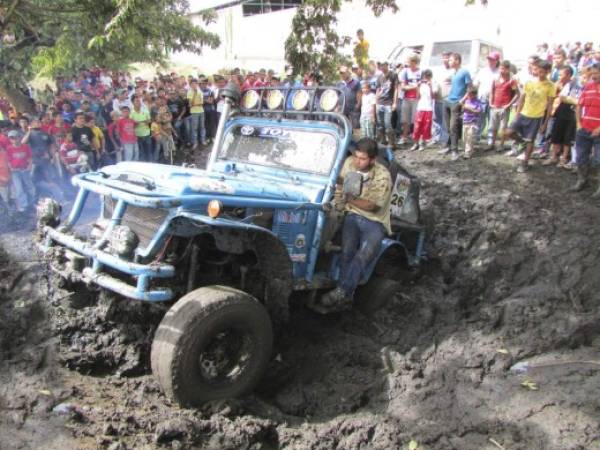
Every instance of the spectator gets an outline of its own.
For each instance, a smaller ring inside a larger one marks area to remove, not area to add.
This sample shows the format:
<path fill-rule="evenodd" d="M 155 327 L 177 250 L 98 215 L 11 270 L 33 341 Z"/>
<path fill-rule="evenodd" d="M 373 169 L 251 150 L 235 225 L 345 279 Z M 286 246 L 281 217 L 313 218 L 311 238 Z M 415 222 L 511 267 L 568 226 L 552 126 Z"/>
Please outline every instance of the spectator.
<path fill-rule="evenodd" d="M 415 118 L 417 108 L 419 84 L 421 79 L 421 71 L 419 68 L 419 56 L 413 55 L 408 58 L 408 66 L 403 69 L 399 75 L 399 89 L 403 90 L 403 95 L 401 110 L 401 128 L 402 135 L 397 144 L 404 144 L 408 143 L 409 135 L 411 126 Z"/>
<path fill-rule="evenodd" d="M 460 101 L 463 111 L 463 131 L 462 131 L 465 147 L 465 152 L 463 156 L 466 159 L 470 159 L 474 152 L 474 146 L 477 141 L 479 122 L 481 124 L 480 117 L 484 112 L 484 106 L 478 96 L 478 91 L 477 87 L 473 86 L 468 89 L 467 96 Z"/>
<path fill-rule="evenodd" d="M 79 150 L 85 153 L 92 169 L 96 170 L 98 162 L 97 154 L 93 146 L 94 133 L 90 127 L 86 125 L 86 118 L 84 112 L 77 112 L 75 115 L 75 122 L 71 129 L 73 140 Z"/>
<path fill-rule="evenodd" d="M 594 64 L 591 68 L 589 75 L 591 81 L 584 86 L 576 110 L 577 129 L 576 136 L 577 158 L 577 170 L 578 178 L 576 183 L 572 189 L 574 191 L 580 191 L 587 185 L 590 172 L 593 168 L 598 185 L 595 191 L 592 195 L 595 198 L 600 198 L 600 64 Z"/>
<path fill-rule="evenodd" d="M 561 71 L 557 87 L 558 96 L 555 98 L 552 111 L 552 117 L 553 121 L 550 133 L 550 140 L 552 147 L 552 156 L 542 164 L 546 165 L 567 164 L 570 159 L 570 153 L 571 145 L 575 138 L 576 124 L 575 107 L 577 103 L 578 91 L 579 88 L 573 78 L 573 70 L 571 66 L 565 65 Z"/>
<path fill-rule="evenodd" d="M 376 110 L 376 97 L 372 90 L 368 81 L 364 81 L 361 83 L 362 93 L 360 100 L 361 106 L 360 120 L 361 138 L 367 138 L 374 139 L 375 135 L 374 128 L 375 128 Z"/>
<path fill-rule="evenodd" d="M 351 73 L 346 66 L 340 66 L 339 71 L 341 79 L 339 86 L 343 93 L 345 101 L 343 113 L 351 122 L 354 128 L 357 128 L 358 116 L 359 109 L 358 100 L 360 89 L 360 85 L 359 81 L 352 77 Z"/>
<path fill-rule="evenodd" d="M 191 138 L 192 150 L 198 149 L 198 138 L 200 138 L 200 146 L 206 146 L 206 134 L 204 118 L 204 101 L 202 92 L 199 87 L 198 80 L 194 78 L 191 82 L 190 88 L 187 94 L 187 98 L 190 106 L 189 127 Z M 252 80 L 251 87 L 255 80 Z"/>
<path fill-rule="evenodd" d="M 208 84 L 208 78 L 202 78 L 198 81 L 201 89 L 204 101 L 205 126 L 206 130 L 206 140 L 207 144 L 210 144 L 216 133 L 217 124 L 216 117 L 216 112 L 214 92 L 212 88 Z M 265 82 L 266 73 L 264 69 L 260 69 L 263 72 L 259 72 L 261 78 L 256 82 L 261 84 L 261 86 L 266 86 L 266 80 Z"/>
<path fill-rule="evenodd" d="M 145 161 L 151 161 L 152 151 L 153 151 L 150 130 L 151 117 L 148 109 L 142 105 L 142 98 L 134 94 L 132 97 L 133 106 L 133 110 L 130 111 L 130 117 L 135 123 L 135 134 L 137 138 L 137 142 L 139 151 L 139 155 L 138 160 Z"/>
<path fill-rule="evenodd" d="M 4 134 L 0 133 L 0 198 L 3 202 L 6 208 L 10 203 L 10 195 L 11 173 L 6 148 L 10 142 Z"/>
<path fill-rule="evenodd" d="M 418 91 L 418 100 L 414 125 L 413 139 L 414 144 L 411 150 L 424 150 L 425 142 L 430 140 L 432 136 L 432 132 L 433 114 L 436 88 L 434 88 L 432 71 L 427 69 L 422 72 L 422 77 L 419 84 Z"/>
<path fill-rule="evenodd" d="M 6 148 L 7 157 L 11 174 L 12 187 L 16 200 L 17 212 L 23 214 L 33 204 L 35 196 L 34 187 L 31 177 L 32 161 L 32 153 L 30 147 L 26 144 L 21 143 L 20 133 L 16 130 L 12 130 L 7 134 L 10 141 Z"/>
<path fill-rule="evenodd" d="M 396 107 L 398 93 L 396 88 L 397 86 L 397 76 L 389 70 L 389 66 L 387 62 L 381 63 L 381 74 L 377 81 L 376 101 L 377 119 L 377 126 L 378 140 L 390 146 L 393 150 L 395 147 L 395 133 L 392 124 L 392 114 Z"/>
<path fill-rule="evenodd" d="M 65 133 L 61 132 L 60 137 L 65 139 L 61 141 L 59 152 L 59 157 L 67 172 L 72 175 L 79 173 L 86 172 L 89 170 L 88 157 L 84 152 L 78 149 L 76 144 L 73 141 L 72 133 L 70 132 Z"/>
<path fill-rule="evenodd" d="M 121 145 L 121 149 L 118 151 L 122 152 L 122 157 L 124 161 L 135 161 L 139 160 L 139 151 L 138 140 L 135 132 L 136 122 L 130 118 L 130 110 L 128 106 L 123 106 L 121 109 L 121 115 L 117 123 L 117 127 L 116 127 L 118 139 Z M 120 156 L 118 152 L 117 156 L 117 160 L 119 160 Z"/>
<path fill-rule="evenodd" d="M 487 57 L 487 66 L 479 70 L 474 80 L 474 84 L 478 89 L 479 100 L 482 106 L 482 112 L 479 116 L 478 131 L 477 141 L 481 140 L 482 134 L 488 124 L 490 105 L 490 98 L 492 89 L 494 82 L 499 76 L 500 57 L 500 53 L 496 51 L 492 51 Z M 488 141 L 488 147 L 492 143 Z"/>
<path fill-rule="evenodd" d="M 370 45 L 368 41 L 364 37 L 364 32 L 361 28 L 356 31 L 357 41 L 354 47 L 354 54 L 355 60 L 357 65 L 362 68 L 366 68 L 368 63 L 369 57 L 369 49 Z"/>
<path fill-rule="evenodd" d="M 499 75 L 493 82 L 490 97 L 490 123 L 488 129 L 488 141 L 489 143 L 488 150 L 494 150 L 499 130 L 502 130 L 499 151 L 503 151 L 505 139 L 503 131 L 507 128 L 511 110 L 513 106 L 519 97 L 518 84 L 516 80 L 512 77 L 510 71 L 511 65 L 509 61 L 505 60 L 500 64 Z"/>
<path fill-rule="evenodd" d="M 467 69 L 461 68 L 462 60 L 461 54 L 454 53 L 450 56 L 449 65 L 456 71 L 452 77 L 450 91 L 447 98 L 444 103 L 444 125 L 449 133 L 448 146 L 440 151 L 440 154 L 445 155 L 450 153 L 453 161 L 459 159 L 458 150 L 458 144 L 460 137 L 462 126 L 462 109 L 460 101 L 462 100 L 471 84 L 471 75 Z"/>
<path fill-rule="evenodd" d="M 524 159 L 518 166 L 517 170 L 521 173 L 528 171 L 528 162 L 531 156 L 535 139 L 539 130 L 542 134 L 547 126 L 547 122 L 550 116 L 553 98 L 555 97 L 555 85 L 547 79 L 551 69 L 551 64 L 545 61 L 539 61 L 537 68 L 538 79 L 534 81 L 530 81 L 525 84 L 523 94 L 520 99 L 517 111 L 517 116 L 505 134 L 506 136 L 515 139 L 515 146 L 519 143 L 524 142 L 526 146 L 526 151 Z M 515 153 L 519 152 L 515 148 Z"/>

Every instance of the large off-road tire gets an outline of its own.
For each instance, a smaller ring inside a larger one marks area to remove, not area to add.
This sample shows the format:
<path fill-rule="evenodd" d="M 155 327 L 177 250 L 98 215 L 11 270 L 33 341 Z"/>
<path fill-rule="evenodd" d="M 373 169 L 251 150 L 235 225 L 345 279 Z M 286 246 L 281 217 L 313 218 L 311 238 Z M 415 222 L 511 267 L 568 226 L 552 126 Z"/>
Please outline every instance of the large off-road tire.
<path fill-rule="evenodd" d="M 383 307 L 399 292 L 401 285 L 398 281 L 387 278 L 374 276 L 365 284 L 356 289 L 354 297 L 354 304 L 357 309 L 367 315 L 371 315 Z"/>
<path fill-rule="evenodd" d="M 270 317 L 261 303 L 251 296 L 241 291 L 223 286 L 212 286 L 197 289 L 187 294 L 174 304 L 162 320 L 156 332 L 152 346 L 151 357 L 152 370 L 166 395 L 183 406 L 197 406 L 210 400 L 236 397 L 251 391 L 260 380 L 269 362 L 272 350 L 273 334 Z"/>

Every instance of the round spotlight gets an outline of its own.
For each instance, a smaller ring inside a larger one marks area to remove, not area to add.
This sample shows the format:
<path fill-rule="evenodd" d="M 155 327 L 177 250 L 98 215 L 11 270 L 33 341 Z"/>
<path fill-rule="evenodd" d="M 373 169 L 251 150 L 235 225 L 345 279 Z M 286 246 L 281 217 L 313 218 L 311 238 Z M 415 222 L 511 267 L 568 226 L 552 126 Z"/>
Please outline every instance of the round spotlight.
<path fill-rule="evenodd" d="M 219 215 L 221 211 L 223 206 L 221 202 L 218 200 L 210 200 L 207 206 L 207 210 L 208 216 L 214 219 L 215 218 Z"/>
<path fill-rule="evenodd" d="M 242 95 L 241 105 L 243 109 L 249 110 L 257 108 L 260 100 L 260 96 L 257 91 L 253 90 L 248 90 Z"/>
<path fill-rule="evenodd" d="M 271 91 L 270 91 L 267 97 L 267 106 L 269 110 L 272 110 L 279 109 L 283 106 L 284 97 L 283 93 L 279 90 L 273 90 Z"/>
<path fill-rule="evenodd" d="M 310 96 L 308 92 L 304 90 L 298 90 L 293 94 L 292 101 L 292 106 L 294 110 L 299 111 L 306 109 L 310 100 Z"/>
<path fill-rule="evenodd" d="M 330 112 L 334 110 L 338 103 L 339 99 L 339 95 L 335 90 L 331 89 L 326 89 L 322 94 L 320 100 L 320 106 L 322 110 L 326 112 Z"/>

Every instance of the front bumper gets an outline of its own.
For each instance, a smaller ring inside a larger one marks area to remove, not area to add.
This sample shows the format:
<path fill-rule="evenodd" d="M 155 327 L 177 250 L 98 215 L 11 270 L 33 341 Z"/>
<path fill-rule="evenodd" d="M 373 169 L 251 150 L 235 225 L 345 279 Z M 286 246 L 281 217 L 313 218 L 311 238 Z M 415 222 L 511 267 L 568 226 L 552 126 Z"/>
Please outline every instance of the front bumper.
<path fill-rule="evenodd" d="M 89 264 L 80 271 L 70 270 L 67 275 L 62 268 L 52 265 L 62 275 L 77 278 L 88 284 L 95 284 L 129 298 L 145 301 L 156 302 L 171 300 L 175 295 L 170 288 L 158 288 L 150 289 L 150 280 L 154 278 L 172 278 L 175 274 L 175 269 L 172 265 L 158 263 L 142 264 L 126 261 L 101 250 L 95 248 L 91 245 L 71 235 L 48 226 L 44 226 L 43 231 L 46 240 L 41 246 L 42 252 L 49 254 L 54 251 L 62 252 L 73 251 L 87 259 Z M 136 280 L 135 286 L 102 271 L 103 267 L 109 267 Z M 63 247 L 55 247 L 54 244 L 59 244 Z"/>

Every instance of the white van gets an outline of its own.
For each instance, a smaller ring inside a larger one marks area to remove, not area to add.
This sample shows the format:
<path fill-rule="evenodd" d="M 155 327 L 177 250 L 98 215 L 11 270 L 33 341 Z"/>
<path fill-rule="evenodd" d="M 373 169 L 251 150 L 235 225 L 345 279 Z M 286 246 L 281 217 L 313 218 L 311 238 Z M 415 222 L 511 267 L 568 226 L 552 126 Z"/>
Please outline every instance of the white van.
<path fill-rule="evenodd" d="M 502 50 L 501 46 L 479 39 L 474 39 L 470 40 L 444 41 L 431 42 L 423 44 L 408 45 L 402 44 L 397 45 L 388 57 L 388 62 L 393 66 L 406 63 L 408 57 L 413 54 L 420 54 L 420 68 L 425 69 L 430 68 L 435 76 L 443 70 L 442 53 L 447 51 L 460 54 L 462 58 L 462 67 L 467 68 L 473 77 L 482 67 L 487 67 L 487 56 L 494 51 L 499 52 L 502 56 Z"/>

